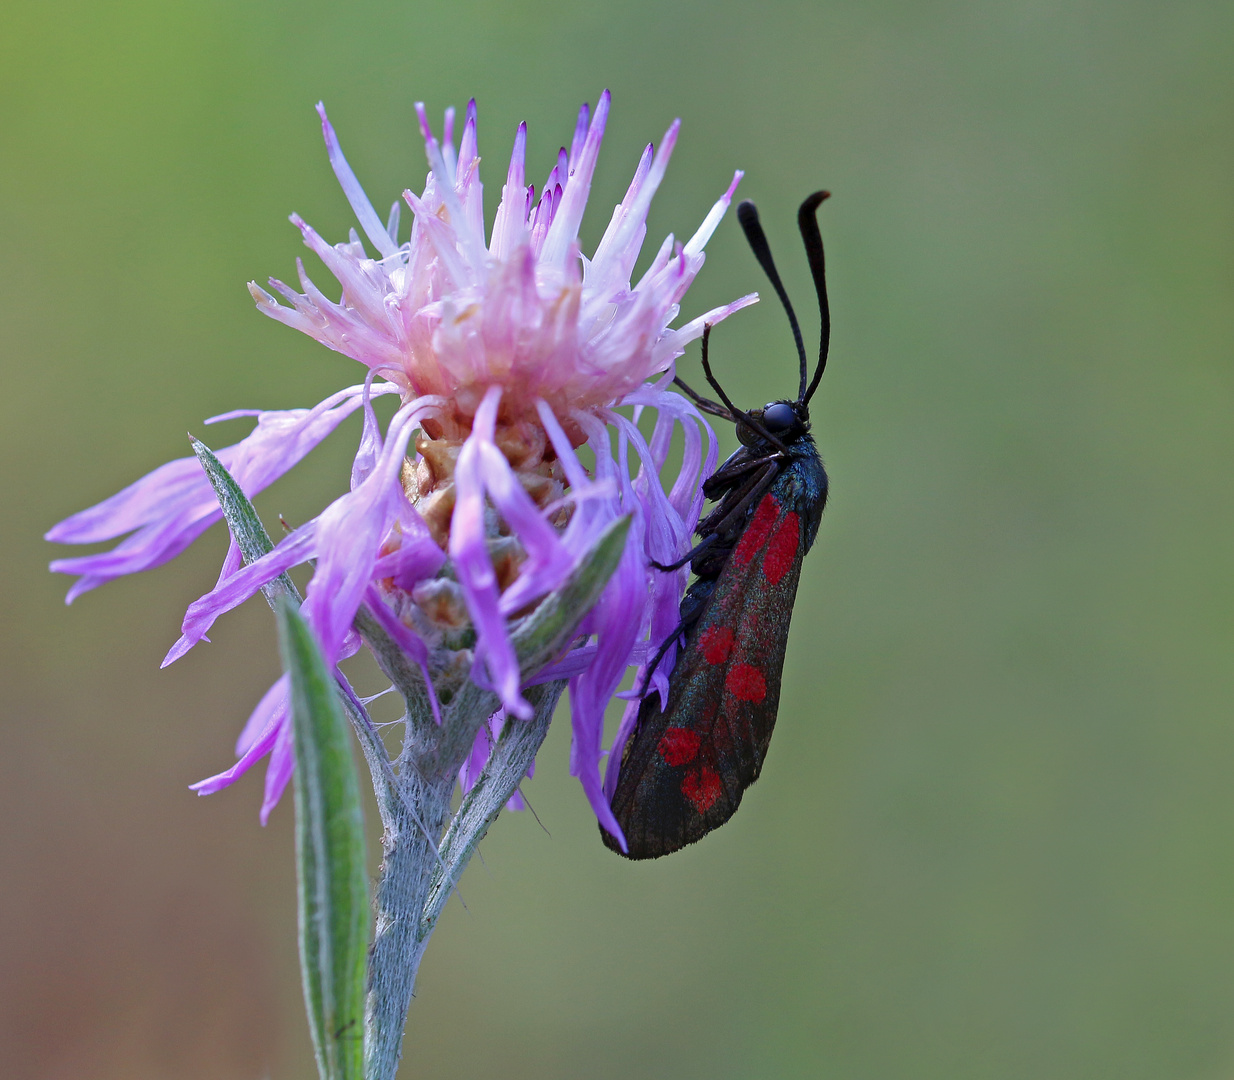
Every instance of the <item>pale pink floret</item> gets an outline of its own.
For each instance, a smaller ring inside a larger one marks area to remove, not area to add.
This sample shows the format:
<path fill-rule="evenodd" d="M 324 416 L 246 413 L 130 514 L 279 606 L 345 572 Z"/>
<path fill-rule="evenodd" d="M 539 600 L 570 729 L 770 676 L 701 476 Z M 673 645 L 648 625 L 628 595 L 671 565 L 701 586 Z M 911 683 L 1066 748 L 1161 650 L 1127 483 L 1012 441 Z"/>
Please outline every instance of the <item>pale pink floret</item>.
<path fill-rule="evenodd" d="M 293 217 L 305 240 L 343 287 L 339 303 L 327 299 L 300 268 L 302 294 L 273 279 L 270 285 L 292 305 L 288 308 L 254 284 L 250 289 L 263 311 L 403 384 L 410 394 L 439 394 L 453 398 L 462 416 L 472 416 L 489 385 L 505 387 L 505 409 L 523 413 L 540 397 L 561 417 L 571 409 L 610 406 L 666 368 L 703 329 L 756 299 L 753 295 L 712 310 L 675 331 L 668 326 L 704 260 L 703 248 L 731 202 L 740 172 L 686 245 L 666 237 L 654 261 L 636 285 L 629 279 L 646 233 L 646 217 L 675 145 L 679 123 L 671 125 L 657 152 L 649 145 L 592 258 L 582 256 L 577 238 L 610 107 L 607 91 L 590 119 L 584 107 L 572 149 L 561 152 L 537 201 L 525 181 L 526 128 L 519 128 L 490 239 L 485 241 L 474 102 L 469 106 L 457 159 L 434 138 L 421 105 L 418 110 L 431 171 L 421 194 L 403 193 L 415 216 L 409 240 L 397 247 L 358 185 L 321 108 L 322 123 L 333 166 L 379 260 L 369 258 L 358 238 L 332 247 L 298 217 Z"/>

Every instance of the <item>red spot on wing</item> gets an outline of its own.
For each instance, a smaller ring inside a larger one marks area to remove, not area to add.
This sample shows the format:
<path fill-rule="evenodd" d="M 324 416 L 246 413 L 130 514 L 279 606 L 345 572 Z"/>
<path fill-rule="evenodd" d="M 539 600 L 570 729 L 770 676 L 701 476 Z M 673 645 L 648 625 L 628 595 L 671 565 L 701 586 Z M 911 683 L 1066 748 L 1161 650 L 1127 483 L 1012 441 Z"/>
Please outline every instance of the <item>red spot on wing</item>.
<path fill-rule="evenodd" d="M 705 765 L 700 770 L 688 772 L 681 784 L 681 792 L 694 806 L 700 814 L 706 812 L 719 798 L 723 790 L 720 777 L 716 771 Z"/>
<path fill-rule="evenodd" d="M 758 669 L 747 663 L 736 663 L 728 672 L 725 682 L 726 689 L 738 700 L 747 701 L 757 704 L 764 700 L 766 693 L 766 683 L 763 675 Z"/>
<path fill-rule="evenodd" d="M 705 660 L 712 665 L 722 664 L 729 657 L 734 641 L 733 631 L 730 627 L 721 625 L 713 625 L 704 630 L 700 636 L 699 643 Z"/>
<path fill-rule="evenodd" d="M 730 558 L 732 562 L 738 565 L 746 565 L 762 547 L 768 538 L 779 512 L 779 505 L 773 495 L 767 493 L 759 504 L 753 516 L 750 520 Z"/>
<path fill-rule="evenodd" d="M 685 765 L 697 756 L 700 744 L 700 737 L 694 731 L 679 727 L 667 727 L 657 747 L 658 753 L 670 767 Z"/>
<path fill-rule="evenodd" d="M 770 541 L 763 563 L 763 572 L 771 585 L 777 585 L 788 572 L 797 556 L 799 546 L 800 532 L 799 518 L 796 512 L 788 512 L 780 523 Z"/>

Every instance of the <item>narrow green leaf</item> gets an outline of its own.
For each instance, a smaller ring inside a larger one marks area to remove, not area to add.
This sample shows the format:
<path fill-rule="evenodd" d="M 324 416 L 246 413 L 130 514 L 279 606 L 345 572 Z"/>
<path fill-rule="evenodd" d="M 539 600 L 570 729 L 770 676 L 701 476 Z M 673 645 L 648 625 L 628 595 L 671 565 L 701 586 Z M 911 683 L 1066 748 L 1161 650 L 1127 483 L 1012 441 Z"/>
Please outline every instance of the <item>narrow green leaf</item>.
<path fill-rule="evenodd" d="M 296 765 L 294 776 L 301 965 L 306 1004 L 321 1080 L 363 1080 L 363 1022 L 370 901 L 368 893 L 362 810 L 351 747 L 334 680 L 309 629 L 293 602 L 283 597 L 277 607 L 284 667 L 289 672 Z"/>
<path fill-rule="evenodd" d="M 211 450 L 197 439 L 190 437 L 192 447 L 215 491 L 227 522 L 248 565 L 273 549 L 274 545 L 251 502 L 235 480 Z M 340 681 L 339 687 L 342 706 L 356 733 L 371 771 L 375 790 L 384 821 L 390 801 L 395 798 L 389 755 L 367 714 L 347 692 Z M 262 588 L 271 608 L 276 610 L 280 597 L 285 597 L 297 607 L 302 601 L 299 592 L 288 575 L 284 573 Z"/>
<path fill-rule="evenodd" d="M 239 485 L 210 449 L 197 439 L 190 437 L 192 449 L 200 461 L 215 491 L 226 520 L 247 564 L 253 562 L 273 549 L 274 545 L 252 504 Z M 262 590 L 273 609 L 281 595 L 293 598 L 297 606 L 301 601 L 300 595 L 288 574 L 284 573 L 277 578 L 263 586 Z"/>

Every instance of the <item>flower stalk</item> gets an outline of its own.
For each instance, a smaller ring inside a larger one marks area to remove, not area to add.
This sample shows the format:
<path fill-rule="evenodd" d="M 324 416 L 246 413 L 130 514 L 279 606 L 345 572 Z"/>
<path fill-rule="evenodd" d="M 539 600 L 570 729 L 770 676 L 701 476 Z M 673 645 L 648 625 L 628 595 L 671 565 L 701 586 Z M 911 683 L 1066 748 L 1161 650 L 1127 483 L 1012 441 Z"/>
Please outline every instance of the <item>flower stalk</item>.
<path fill-rule="evenodd" d="M 472 751 L 481 728 L 499 706 L 497 695 L 466 680 L 456 689 L 438 725 L 424 708 L 416 670 L 398 662 L 376 626 L 361 618 L 361 633 L 374 635 L 372 645 L 383 670 L 407 700 L 403 749 L 393 767 L 392 799 L 383 806 L 383 862 L 376 895 L 376 928 L 370 959 L 366 1038 L 367 1076 L 376 1080 L 393 1077 L 399 1060 L 405 1020 L 423 951 L 449 896 L 481 839 L 528 773 L 547 731 L 566 680 L 558 679 L 528 687 L 525 694 L 534 711 L 531 719 L 504 724 L 482 773 L 451 815 L 451 798 L 461 766 Z M 511 634 L 523 677 L 530 679 L 575 636 L 579 623 L 607 585 L 625 549 L 630 520 L 622 517 L 606 529 L 574 575 L 526 616 Z"/>

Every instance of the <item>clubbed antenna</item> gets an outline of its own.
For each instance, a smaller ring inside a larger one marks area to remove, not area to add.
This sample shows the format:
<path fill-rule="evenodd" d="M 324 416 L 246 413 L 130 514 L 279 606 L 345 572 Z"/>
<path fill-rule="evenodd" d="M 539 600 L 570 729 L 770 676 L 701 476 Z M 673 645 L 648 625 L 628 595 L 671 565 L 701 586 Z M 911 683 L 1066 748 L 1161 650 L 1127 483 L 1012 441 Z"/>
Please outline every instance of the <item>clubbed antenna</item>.
<path fill-rule="evenodd" d="M 800 379 L 799 400 L 805 397 L 807 382 L 807 361 L 801 331 L 795 313 L 776 269 L 755 205 L 748 200 L 740 203 L 737 209 L 737 215 L 748 242 L 761 266 L 767 275 L 787 313 L 799 356 L 800 368 Z"/>
<path fill-rule="evenodd" d="M 804 368 L 802 378 L 803 392 L 800 399 L 806 405 L 817 388 L 826 365 L 830 334 L 830 316 L 826 287 L 824 250 L 816 215 L 817 207 L 831 195 L 826 191 L 818 191 L 807 197 L 800 206 L 798 214 L 798 224 L 805 246 L 819 304 L 821 325 L 819 360 L 808 390 L 805 389 Z"/>

